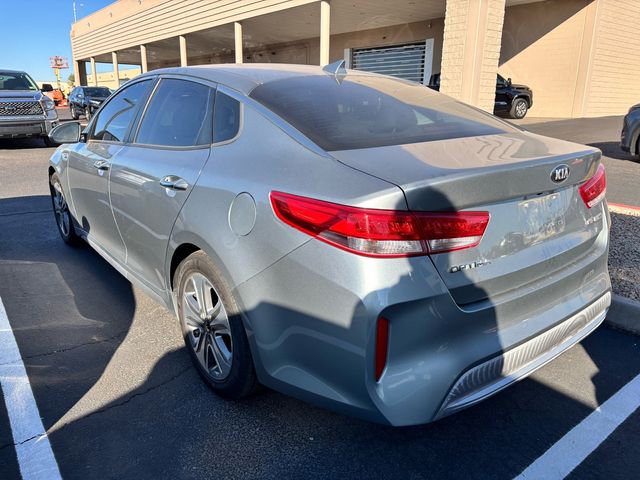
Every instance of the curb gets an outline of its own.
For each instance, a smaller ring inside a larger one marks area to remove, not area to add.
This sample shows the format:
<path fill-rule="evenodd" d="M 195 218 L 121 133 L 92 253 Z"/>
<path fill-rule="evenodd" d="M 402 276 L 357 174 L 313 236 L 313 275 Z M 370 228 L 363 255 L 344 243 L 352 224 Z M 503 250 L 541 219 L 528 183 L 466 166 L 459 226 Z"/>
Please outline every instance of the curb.
<path fill-rule="evenodd" d="M 606 318 L 605 323 L 616 328 L 635 334 L 640 335 L 640 301 L 623 297 L 617 294 L 613 294 L 610 308 Z"/>
<path fill-rule="evenodd" d="M 613 208 L 626 209 L 636 211 L 640 211 L 640 207 L 639 206 L 629 205 L 625 204 L 608 202 L 608 206 L 615 207 Z"/>

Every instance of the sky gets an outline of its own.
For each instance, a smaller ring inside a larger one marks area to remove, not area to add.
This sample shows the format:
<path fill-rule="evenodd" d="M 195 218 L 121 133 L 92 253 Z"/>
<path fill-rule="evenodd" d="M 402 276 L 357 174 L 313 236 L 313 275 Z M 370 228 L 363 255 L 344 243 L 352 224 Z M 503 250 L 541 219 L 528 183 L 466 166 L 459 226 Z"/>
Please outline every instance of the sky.
<path fill-rule="evenodd" d="M 73 0 L 0 0 L 0 37 L 1 41 L 0 54 L 0 68 L 26 71 L 36 80 L 54 80 L 55 76 L 50 66 L 49 57 L 57 55 L 67 57 L 70 69 L 60 71 L 63 82 L 73 70 L 69 32 L 73 21 Z M 116 0 L 76 0 L 77 19 L 82 18 L 114 2 Z M 111 70 L 112 66 L 98 64 L 98 71 Z"/>

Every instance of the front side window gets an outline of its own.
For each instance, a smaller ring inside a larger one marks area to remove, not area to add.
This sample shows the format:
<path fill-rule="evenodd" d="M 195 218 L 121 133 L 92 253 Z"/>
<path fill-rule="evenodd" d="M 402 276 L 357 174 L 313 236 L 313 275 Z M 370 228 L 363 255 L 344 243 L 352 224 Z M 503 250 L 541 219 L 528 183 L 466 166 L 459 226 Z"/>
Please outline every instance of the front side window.
<path fill-rule="evenodd" d="M 422 85 L 393 78 L 352 74 L 338 81 L 331 75 L 300 76 L 266 82 L 253 90 L 250 96 L 287 121 L 322 148 L 328 151 L 367 148 L 424 142 L 464 137 L 504 133 L 509 127 L 504 123 L 485 113 L 437 93 Z"/>
<path fill-rule="evenodd" d="M 214 115 L 214 144 L 232 139 L 237 135 L 240 127 L 240 102 L 237 100 L 219 91 L 216 96 Z"/>
<path fill-rule="evenodd" d="M 146 93 L 152 82 L 151 78 L 134 84 L 121 91 L 116 95 L 103 107 L 95 121 L 90 139 L 108 141 L 123 142 L 129 128 L 135 117 L 139 103 L 145 98 Z"/>
<path fill-rule="evenodd" d="M 136 143 L 142 144 L 178 147 L 186 147 L 212 144 L 212 115 L 214 90 L 205 85 L 189 81 L 174 79 L 163 79 L 157 88 L 147 108 L 137 134 Z"/>

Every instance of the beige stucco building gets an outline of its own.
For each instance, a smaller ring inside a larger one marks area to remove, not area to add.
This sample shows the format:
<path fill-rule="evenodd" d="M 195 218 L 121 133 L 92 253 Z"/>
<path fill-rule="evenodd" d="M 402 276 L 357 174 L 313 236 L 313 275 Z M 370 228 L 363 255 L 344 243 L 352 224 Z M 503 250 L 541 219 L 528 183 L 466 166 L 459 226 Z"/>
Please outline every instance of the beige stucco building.
<path fill-rule="evenodd" d="M 640 0 L 208 0 L 120 0 L 72 25 L 71 38 L 76 76 L 85 85 L 88 80 L 87 70 L 95 76 L 97 62 L 113 63 L 115 79 L 119 77 L 119 64 L 139 65 L 142 71 L 169 66 L 232 62 L 267 62 L 325 64 L 344 58 L 349 66 L 402 76 L 427 83 L 432 73 L 441 73 L 441 91 L 490 111 L 494 105 L 496 72 L 531 87 L 534 92 L 534 104 L 529 115 L 544 117 L 590 117 L 625 113 L 630 105 L 640 101 Z"/>
<path fill-rule="evenodd" d="M 94 73 L 87 73 L 86 78 L 86 85 L 97 85 L 107 87 L 111 89 L 116 89 L 121 85 L 141 74 L 143 70 L 139 67 L 123 69 L 118 69 L 119 78 L 117 82 L 114 71 L 97 72 L 94 77 Z"/>

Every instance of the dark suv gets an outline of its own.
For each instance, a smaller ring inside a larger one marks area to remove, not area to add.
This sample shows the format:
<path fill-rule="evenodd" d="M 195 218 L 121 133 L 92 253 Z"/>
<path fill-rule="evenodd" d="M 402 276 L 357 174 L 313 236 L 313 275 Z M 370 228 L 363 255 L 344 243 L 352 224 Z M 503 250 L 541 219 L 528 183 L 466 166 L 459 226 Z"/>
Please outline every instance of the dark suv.
<path fill-rule="evenodd" d="M 80 86 L 73 89 L 68 98 L 69 108 L 73 119 L 78 119 L 80 115 L 84 115 L 87 120 L 89 120 L 93 114 L 99 107 L 111 94 L 111 90 L 106 87 L 94 87 Z"/>
<path fill-rule="evenodd" d="M 628 112 L 623 121 L 623 127 L 621 135 L 621 149 L 635 156 L 640 160 L 640 103 L 631 107 Z"/>
<path fill-rule="evenodd" d="M 496 84 L 496 93 L 494 107 L 494 114 L 499 115 L 505 115 L 515 119 L 523 119 L 533 104 L 533 92 L 528 86 L 512 84 L 511 79 L 505 79 L 498 73 Z M 440 73 L 436 73 L 431 76 L 428 86 L 433 89 L 439 91 L 440 87 Z"/>

